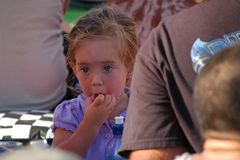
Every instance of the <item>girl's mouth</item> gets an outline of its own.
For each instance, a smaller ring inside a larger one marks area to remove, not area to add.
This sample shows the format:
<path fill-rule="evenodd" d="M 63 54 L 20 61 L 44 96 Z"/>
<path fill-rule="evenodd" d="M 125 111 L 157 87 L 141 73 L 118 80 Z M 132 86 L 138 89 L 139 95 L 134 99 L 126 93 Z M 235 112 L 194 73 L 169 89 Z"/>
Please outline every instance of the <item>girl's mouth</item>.
<path fill-rule="evenodd" d="M 104 95 L 103 93 L 95 93 L 93 96 L 94 99 L 99 95 L 101 94 Z"/>

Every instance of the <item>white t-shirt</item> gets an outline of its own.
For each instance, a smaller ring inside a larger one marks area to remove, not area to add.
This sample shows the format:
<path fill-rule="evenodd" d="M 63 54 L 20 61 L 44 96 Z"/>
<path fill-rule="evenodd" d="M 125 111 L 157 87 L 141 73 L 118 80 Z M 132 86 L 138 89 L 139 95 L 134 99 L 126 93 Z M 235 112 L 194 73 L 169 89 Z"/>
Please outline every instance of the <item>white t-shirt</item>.
<path fill-rule="evenodd" d="M 61 33 L 60 25 L 63 19 L 63 4 L 64 0 L 32 0 L 28 1 L 14 0 L 4 0 L 0 2 L 0 111 L 26 110 L 45 109 L 50 109 L 56 106 L 64 96 L 66 91 L 66 86 L 65 81 L 67 74 L 66 62 L 62 45 L 63 41 Z"/>

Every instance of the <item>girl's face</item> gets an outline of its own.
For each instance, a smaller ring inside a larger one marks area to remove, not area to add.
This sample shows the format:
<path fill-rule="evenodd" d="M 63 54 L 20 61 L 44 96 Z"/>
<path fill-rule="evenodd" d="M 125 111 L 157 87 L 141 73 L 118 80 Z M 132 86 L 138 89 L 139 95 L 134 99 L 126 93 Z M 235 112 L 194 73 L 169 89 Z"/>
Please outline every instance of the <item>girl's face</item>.
<path fill-rule="evenodd" d="M 93 96 L 94 98 L 99 94 L 110 94 L 119 97 L 123 93 L 128 73 L 127 67 L 121 62 L 118 54 L 117 45 L 116 41 L 108 39 L 91 39 L 91 40 L 84 41 L 80 48 L 77 49 L 75 53 L 75 64 L 71 65 L 75 74 L 79 80 L 80 84 L 82 90 L 86 96 Z"/>

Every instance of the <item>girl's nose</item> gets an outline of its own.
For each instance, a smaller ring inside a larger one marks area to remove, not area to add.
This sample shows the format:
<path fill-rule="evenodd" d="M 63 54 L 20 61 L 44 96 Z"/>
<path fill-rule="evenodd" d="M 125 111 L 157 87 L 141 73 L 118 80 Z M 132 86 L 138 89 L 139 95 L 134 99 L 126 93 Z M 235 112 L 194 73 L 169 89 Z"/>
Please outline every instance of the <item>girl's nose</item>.
<path fill-rule="evenodd" d="M 104 84 L 102 79 L 101 76 L 96 74 L 96 75 L 93 76 L 92 83 L 93 86 L 102 86 Z"/>

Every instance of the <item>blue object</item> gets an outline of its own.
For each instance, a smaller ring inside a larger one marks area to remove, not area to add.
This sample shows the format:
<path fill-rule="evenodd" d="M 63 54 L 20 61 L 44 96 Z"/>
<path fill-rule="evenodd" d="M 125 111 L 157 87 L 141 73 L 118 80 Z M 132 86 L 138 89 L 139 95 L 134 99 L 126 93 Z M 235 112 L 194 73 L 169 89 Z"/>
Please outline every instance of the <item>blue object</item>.
<path fill-rule="evenodd" d="M 124 120 L 123 116 L 119 116 L 115 117 L 115 124 L 113 126 L 113 132 L 114 136 L 113 137 L 110 141 L 106 149 L 105 160 L 126 160 L 125 158 L 121 157 L 118 153 L 118 151 L 120 147 L 122 138 L 122 134 L 124 126 L 123 127 Z"/>
<path fill-rule="evenodd" d="M 196 73 L 200 73 L 201 70 L 205 65 L 211 57 L 217 54 L 224 49 L 239 42 L 240 42 L 240 30 L 239 30 L 226 34 L 222 37 L 209 41 L 202 41 L 202 40 L 198 38 L 194 43 L 191 50 L 191 59 L 193 64 L 193 68 Z"/>
<path fill-rule="evenodd" d="M 21 148 L 23 144 L 21 142 L 13 141 L 1 141 L 0 144 L 0 155 L 1 155 L 7 152 L 11 151 L 15 151 Z"/>

